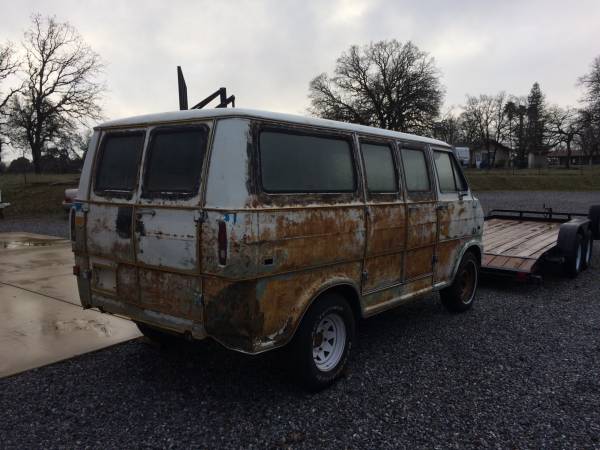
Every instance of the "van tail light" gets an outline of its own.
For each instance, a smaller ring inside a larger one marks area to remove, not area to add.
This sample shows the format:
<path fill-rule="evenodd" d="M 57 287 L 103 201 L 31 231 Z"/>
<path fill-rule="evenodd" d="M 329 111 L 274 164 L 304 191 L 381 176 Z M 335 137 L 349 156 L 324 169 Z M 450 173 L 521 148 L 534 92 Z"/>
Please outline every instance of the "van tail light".
<path fill-rule="evenodd" d="M 218 259 L 220 265 L 225 265 L 227 261 L 227 234 L 226 223 L 223 221 L 218 221 Z"/>

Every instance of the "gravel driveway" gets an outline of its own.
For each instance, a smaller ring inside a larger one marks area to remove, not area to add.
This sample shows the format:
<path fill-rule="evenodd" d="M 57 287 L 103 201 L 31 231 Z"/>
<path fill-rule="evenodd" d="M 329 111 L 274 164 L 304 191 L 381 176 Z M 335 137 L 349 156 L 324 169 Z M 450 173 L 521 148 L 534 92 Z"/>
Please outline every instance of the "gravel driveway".
<path fill-rule="evenodd" d="M 347 377 L 320 394 L 306 394 L 290 382 L 278 352 L 249 357 L 229 352 L 210 342 L 168 353 L 141 339 L 0 381 L 0 447 L 28 448 L 54 447 L 126 448 L 130 447 L 331 448 L 462 448 L 485 447 L 508 448 L 600 448 L 600 247 L 597 242 L 594 266 L 574 280 L 547 278 L 542 286 L 484 280 L 473 308 L 465 314 L 451 315 L 442 308 L 436 294 L 360 323 L 359 340 Z M 552 193 L 543 193 L 553 198 L 555 210 L 594 202 L 593 195 L 567 194 L 559 203 Z M 486 207 L 517 206 L 506 198 L 517 194 L 486 193 L 480 197 Z M 526 202 L 540 200 L 537 193 Z"/>

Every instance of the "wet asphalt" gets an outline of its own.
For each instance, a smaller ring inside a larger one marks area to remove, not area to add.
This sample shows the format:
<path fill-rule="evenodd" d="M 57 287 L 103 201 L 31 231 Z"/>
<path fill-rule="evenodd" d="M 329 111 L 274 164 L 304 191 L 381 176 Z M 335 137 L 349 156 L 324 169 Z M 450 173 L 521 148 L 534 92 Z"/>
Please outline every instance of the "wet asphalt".
<path fill-rule="evenodd" d="M 327 390 L 314 395 L 305 392 L 293 383 L 278 351 L 252 358 L 230 352 L 209 341 L 190 347 L 163 349 L 140 339 L 5 379 L 0 380 L 0 448 L 190 448 L 483 448 L 600 448 L 600 244 L 596 242 L 593 266 L 574 280 L 549 275 L 540 286 L 490 279 L 482 281 L 473 309 L 454 316 L 443 309 L 436 294 L 365 321 L 359 324 L 359 340 L 345 378 Z M 560 209 L 600 202 L 600 192 L 581 199 L 589 193 L 518 194 L 519 202 L 527 194 L 531 202 L 546 194 Z M 486 193 L 480 196 L 485 208 L 510 206 L 510 193 Z"/>

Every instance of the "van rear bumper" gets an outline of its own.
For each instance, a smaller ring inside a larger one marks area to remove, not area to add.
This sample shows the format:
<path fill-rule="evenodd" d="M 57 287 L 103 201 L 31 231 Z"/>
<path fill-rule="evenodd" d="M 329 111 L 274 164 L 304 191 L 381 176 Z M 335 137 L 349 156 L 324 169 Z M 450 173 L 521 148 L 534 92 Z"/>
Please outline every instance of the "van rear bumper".
<path fill-rule="evenodd" d="M 120 302 L 114 299 L 94 294 L 92 297 L 90 306 L 98 308 L 101 312 L 121 315 L 137 322 L 143 322 L 154 327 L 168 330 L 177 333 L 190 336 L 195 339 L 205 339 L 207 336 L 206 330 L 202 324 L 195 323 L 190 320 L 146 309 L 143 309 L 133 305 Z"/>

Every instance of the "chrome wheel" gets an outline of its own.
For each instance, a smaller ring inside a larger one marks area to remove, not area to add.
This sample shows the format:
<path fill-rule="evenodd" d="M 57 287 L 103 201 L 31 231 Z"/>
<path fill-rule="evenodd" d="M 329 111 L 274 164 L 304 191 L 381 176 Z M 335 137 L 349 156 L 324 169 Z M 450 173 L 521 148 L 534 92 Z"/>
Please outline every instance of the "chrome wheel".
<path fill-rule="evenodd" d="M 343 355 L 346 343 L 346 326 L 342 317 L 336 313 L 330 313 L 321 319 L 313 334 L 313 359 L 317 368 L 321 371 L 326 372 L 337 366 Z"/>
<path fill-rule="evenodd" d="M 588 266 L 591 263 L 592 253 L 594 243 L 593 240 L 592 236 L 590 234 L 590 238 L 588 241 L 586 252 L 585 260 Z"/>
<path fill-rule="evenodd" d="M 576 269 L 578 272 L 581 268 L 582 252 L 582 245 L 580 242 L 579 245 L 577 247 L 577 251 L 576 260 L 575 265 L 576 263 Z"/>
<path fill-rule="evenodd" d="M 473 261 L 469 260 L 458 275 L 460 294 L 461 301 L 465 304 L 469 304 L 472 300 L 474 296 L 477 284 L 477 267 Z"/>

